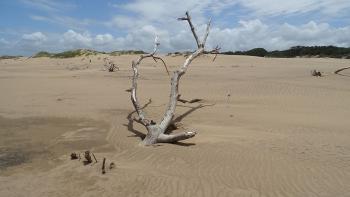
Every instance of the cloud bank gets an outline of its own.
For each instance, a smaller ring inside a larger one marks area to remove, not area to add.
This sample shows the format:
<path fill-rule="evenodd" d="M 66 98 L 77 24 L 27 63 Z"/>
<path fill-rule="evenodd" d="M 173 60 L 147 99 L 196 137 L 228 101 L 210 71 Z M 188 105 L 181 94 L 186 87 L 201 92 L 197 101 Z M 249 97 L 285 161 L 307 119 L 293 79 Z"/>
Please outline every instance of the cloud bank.
<path fill-rule="evenodd" d="M 184 15 L 185 10 L 190 10 L 193 20 L 200 34 L 204 32 L 205 24 L 209 16 L 213 16 L 213 23 L 208 40 L 208 49 L 218 45 L 225 51 L 247 50 L 258 47 L 262 47 L 269 50 L 284 49 L 298 45 L 333 45 L 345 47 L 350 47 L 350 25 L 333 25 L 331 21 L 338 18 L 349 19 L 349 14 L 345 11 L 350 9 L 350 0 L 299 0 L 284 2 L 273 0 L 191 0 L 184 1 L 172 0 L 167 1 L 161 0 L 150 0 L 146 1 L 140 0 L 117 4 L 109 4 L 117 13 L 108 20 L 100 21 L 93 19 L 79 20 L 69 16 L 58 16 L 56 9 L 61 5 L 50 0 L 26 0 L 26 4 L 55 13 L 47 16 L 29 15 L 33 21 L 45 21 L 49 23 L 66 26 L 66 30 L 60 33 L 43 31 L 27 32 L 15 41 L 0 36 L 0 53 L 11 51 L 24 54 L 31 54 L 42 50 L 51 51 L 59 51 L 80 48 L 88 48 L 105 51 L 134 49 L 148 51 L 152 50 L 154 37 L 158 34 L 161 44 L 160 51 L 164 53 L 172 51 L 192 50 L 196 45 L 186 22 L 176 20 L 176 18 Z M 322 18 L 322 20 L 309 20 L 301 22 L 295 22 L 297 16 L 308 16 L 313 14 L 318 19 Z M 105 32 L 93 34 L 89 26 L 93 23 L 105 28 Z M 73 9 L 74 5 L 68 4 L 67 9 Z M 285 17 L 287 19 L 281 22 L 277 19 Z"/>

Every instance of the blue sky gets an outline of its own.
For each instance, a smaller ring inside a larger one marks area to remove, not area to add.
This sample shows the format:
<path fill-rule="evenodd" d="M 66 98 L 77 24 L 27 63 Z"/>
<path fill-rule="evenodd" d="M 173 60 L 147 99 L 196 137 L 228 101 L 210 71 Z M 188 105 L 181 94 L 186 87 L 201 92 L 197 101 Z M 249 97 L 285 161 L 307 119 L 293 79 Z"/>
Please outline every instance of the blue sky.
<path fill-rule="evenodd" d="M 195 46 L 194 41 L 186 23 L 175 19 L 183 16 L 186 10 L 190 11 L 199 34 L 203 33 L 206 21 L 211 17 L 213 24 L 208 40 L 208 48 L 220 45 L 224 51 L 229 50 L 246 50 L 258 47 L 263 47 L 270 50 L 279 49 L 284 49 L 297 45 L 334 45 L 346 47 L 350 47 L 350 0 L 296 0 L 292 1 L 270 0 L 138 0 L 131 1 L 121 0 L 87 0 L 0 0 L 0 55 L 30 55 L 43 50 L 54 52 L 79 48 L 87 48 L 107 51 L 129 49 L 151 50 L 154 37 L 158 34 L 161 44 L 161 52 L 166 52 L 182 50 L 192 50 Z"/>

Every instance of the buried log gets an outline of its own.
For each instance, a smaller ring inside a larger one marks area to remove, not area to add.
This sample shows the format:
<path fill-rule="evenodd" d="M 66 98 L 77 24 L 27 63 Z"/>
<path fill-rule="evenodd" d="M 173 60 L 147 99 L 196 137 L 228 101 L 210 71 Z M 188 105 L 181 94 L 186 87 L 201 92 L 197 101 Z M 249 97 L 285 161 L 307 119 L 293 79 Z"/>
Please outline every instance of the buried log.
<path fill-rule="evenodd" d="M 178 20 L 187 21 L 194 37 L 197 45 L 197 49 L 192 53 L 188 56 L 183 64 L 179 69 L 174 72 L 171 78 L 171 86 L 170 97 L 167 108 L 164 115 L 162 119 L 159 124 L 153 121 L 154 120 L 147 119 L 145 113 L 142 108 L 137 97 L 137 89 L 138 83 L 137 83 L 139 76 L 139 71 L 138 67 L 145 58 L 152 58 L 156 61 L 157 60 L 161 60 L 165 67 L 168 73 L 167 67 L 162 58 L 156 56 L 156 53 L 160 44 L 158 41 L 158 37 L 156 37 L 155 42 L 154 49 L 152 53 L 144 55 L 141 55 L 137 61 L 132 61 L 132 66 L 133 72 L 131 94 L 131 100 L 134 108 L 138 115 L 138 123 L 142 124 L 147 130 L 146 136 L 141 143 L 144 145 L 150 145 L 158 143 L 171 143 L 191 138 L 196 135 L 196 131 L 185 131 L 180 133 L 172 134 L 165 134 L 165 132 L 171 124 L 172 124 L 179 95 L 179 83 L 181 78 L 186 72 L 188 68 L 192 61 L 204 53 L 205 53 L 205 46 L 211 23 L 210 19 L 207 25 L 206 30 L 204 35 L 203 40 L 199 40 L 195 29 L 192 23 L 191 18 L 187 11 L 185 17 L 178 18 Z M 210 53 L 217 54 L 220 48 L 217 47 L 213 50 L 206 53 Z M 192 102 L 197 102 L 200 100 L 195 100 Z"/>

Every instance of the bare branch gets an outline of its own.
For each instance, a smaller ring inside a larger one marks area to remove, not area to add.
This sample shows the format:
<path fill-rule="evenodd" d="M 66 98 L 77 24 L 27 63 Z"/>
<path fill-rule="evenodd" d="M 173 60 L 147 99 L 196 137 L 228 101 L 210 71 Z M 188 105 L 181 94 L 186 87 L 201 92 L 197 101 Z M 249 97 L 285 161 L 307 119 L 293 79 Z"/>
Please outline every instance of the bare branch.
<path fill-rule="evenodd" d="M 174 134 L 160 134 L 158 137 L 157 142 L 160 143 L 170 143 L 179 141 L 187 139 L 194 137 L 197 133 L 194 131 L 187 131 L 183 132 Z"/>
<path fill-rule="evenodd" d="M 132 66 L 134 73 L 132 81 L 131 98 L 133 105 L 139 117 L 141 123 L 145 126 L 149 125 L 149 123 L 150 122 L 146 121 L 145 114 L 141 107 L 140 106 L 139 102 L 137 98 L 137 80 L 139 75 L 138 72 L 138 66 L 142 59 L 142 55 L 141 58 L 140 57 L 139 61 L 135 62 L 133 60 L 132 65 Z"/>
<path fill-rule="evenodd" d="M 215 54 L 215 55 L 212 61 L 216 61 L 215 60 L 217 56 L 217 54 L 221 53 L 219 52 L 221 48 L 217 45 L 214 49 L 208 52 L 210 54 Z"/>
<path fill-rule="evenodd" d="M 194 27 L 192 23 L 191 18 L 188 11 L 186 13 L 186 17 L 181 17 L 177 19 L 180 20 L 184 20 L 188 21 L 190 27 L 194 37 L 195 37 L 196 43 L 197 43 L 197 47 L 200 48 L 201 46 L 201 44 L 197 35 Z"/>
<path fill-rule="evenodd" d="M 158 41 L 158 36 L 156 36 L 155 40 L 155 44 L 153 52 L 150 54 L 145 55 L 141 55 L 139 59 L 135 62 L 134 60 L 132 63 L 133 72 L 134 74 L 132 79 L 131 98 L 132 102 L 135 109 L 139 117 L 139 122 L 146 126 L 150 125 L 150 122 L 147 118 L 146 120 L 145 114 L 143 110 L 140 106 L 139 102 L 137 98 L 137 81 L 139 76 L 138 67 L 143 59 L 150 57 L 156 58 L 154 56 L 154 55 L 157 51 L 159 45 L 160 45 Z"/>
<path fill-rule="evenodd" d="M 162 61 L 163 64 L 165 68 L 168 75 L 169 76 L 170 75 L 166 64 L 164 60 L 160 57 L 156 56 L 152 56 L 152 57 L 156 63 L 157 61 L 157 59 Z"/>
<path fill-rule="evenodd" d="M 160 42 L 158 40 L 158 35 L 156 35 L 154 42 L 154 49 L 152 55 L 154 55 L 157 51 L 160 44 Z"/>
<path fill-rule="evenodd" d="M 210 19 L 207 25 L 206 32 L 205 34 L 201 45 L 203 46 L 201 47 L 204 47 L 206 43 L 207 37 L 208 37 L 211 24 L 211 19 Z"/>

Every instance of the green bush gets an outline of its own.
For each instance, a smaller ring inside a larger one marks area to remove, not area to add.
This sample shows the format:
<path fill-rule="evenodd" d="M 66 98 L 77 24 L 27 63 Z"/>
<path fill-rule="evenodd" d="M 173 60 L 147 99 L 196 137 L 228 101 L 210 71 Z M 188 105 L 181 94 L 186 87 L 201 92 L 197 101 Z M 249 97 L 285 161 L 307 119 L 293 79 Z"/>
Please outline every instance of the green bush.
<path fill-rule="evenodd" d="M 53 55 L 50 53 L 45 51 L 41 51 L 39 52 L 33 56 L 33 58 L 46 57 L 50 57 Z"/>

